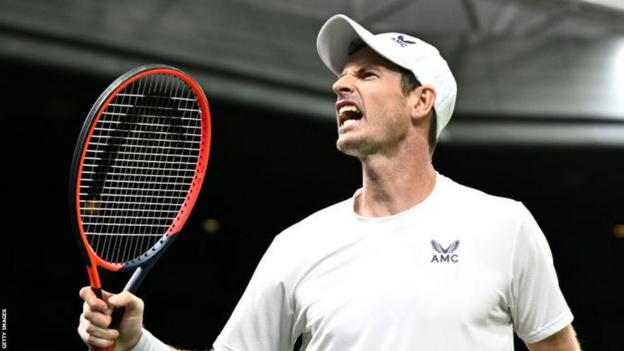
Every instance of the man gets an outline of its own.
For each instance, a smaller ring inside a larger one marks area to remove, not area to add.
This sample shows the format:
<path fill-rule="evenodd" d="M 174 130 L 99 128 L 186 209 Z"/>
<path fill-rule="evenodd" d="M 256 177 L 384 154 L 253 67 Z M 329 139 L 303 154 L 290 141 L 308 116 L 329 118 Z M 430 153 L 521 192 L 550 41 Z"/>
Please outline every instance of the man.
<path fill-rule="evenodd" d="M 362 165 L 363 185 L 352 198 L 315 213 L 277 236 L 260 262 L 243 296 L 214 345 L 215 350 L 257 351 L 291 350 L 297 338 L 302 335 L 302 350 L 512 350 L 514 330 L 533 350 L 580 350 L 571 322 L 573 317 L 559 288 L 548 244 L 537 224 L 521 203 L 488 195 L 460 185 L 436 172 L 431 162 L 435 141 L 450 119 L 455 104 L 456 84 L 447 64 L 434 47 L 416 38 L 400 33 L 372 34 L 346 16 L 336 15 L 325 23 L 318 36 L 317 47 L 321 60 L 339 77 L 333 88 L 337 95 L 338 150 L 359 159 Z M 96 298 L 88 287 L 79 293 L 86 302 L 78 332 L 88 344 L 102 347 L 115 344 L 115 350 L 168 350 L 167 346 L 142 328 L 142 301 L 128 293 L 105 297 L 107 303 Z M 107 329 L 111 307 L 127 307 L 119 331 Z"/>

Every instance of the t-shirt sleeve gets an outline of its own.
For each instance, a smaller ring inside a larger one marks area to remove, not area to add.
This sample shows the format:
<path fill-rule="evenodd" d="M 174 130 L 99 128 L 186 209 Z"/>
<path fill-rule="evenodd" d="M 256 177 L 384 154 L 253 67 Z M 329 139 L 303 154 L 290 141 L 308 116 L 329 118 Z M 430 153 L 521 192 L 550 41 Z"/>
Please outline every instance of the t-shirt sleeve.
<path fill-rule="evenodd" d="M 292 299 L 282 278 L 282 274 L 284 267 L 283 258 L 285 254 L 277 236 L 259 263 L 246 289 L 225 326 L 213 345 L 215 351 L 273 351 L 292 350 L 296 338 L 293 338 L 293 316 Z"/>
<path fill-rule="evenodd" d="M 512 296 L 513 303 L 511 309 L 515 333 L 527 343 L 533 343 L 544 339 L 562 329 L 573 321 L 573 316 L 560 289 L 550 249 L 547 240 L 533 217 L 525 207 L 521 206 L 521 219 L 515 241 L 513 261 Z"/>

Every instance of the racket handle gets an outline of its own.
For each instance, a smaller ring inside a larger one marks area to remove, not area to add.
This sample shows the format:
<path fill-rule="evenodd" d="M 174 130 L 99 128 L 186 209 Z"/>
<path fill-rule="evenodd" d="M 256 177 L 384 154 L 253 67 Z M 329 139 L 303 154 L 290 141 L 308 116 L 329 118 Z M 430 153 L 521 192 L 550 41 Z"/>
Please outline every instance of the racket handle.
<path fill-rule="evenodd" d="M 92 289 L 96 296 L 100 299 L 104 298 L 103 297 L 102 291 L 101 288 L 96 288 L 92 287 Z M 113 348 L 111 347 L 102 348 L 94 347 L 90 347 L 90 350 L 93 351 L 113 351 Z M 113 312 L 113 322 L 114 320 L 115 309 Z"/>
<path fill-rule="evenodd" d="M 154 265 L 158 257 L 154 257 L 146 266 L 142 267 L 138 267 L 134 272 L 126 285 L 123 290 L 135 293 L 142 281 L 149 271 Z M 113 309 L 111 317 L 111 323 L 108 328 L 114 329 L 118 329 L 120 323 L 122 319 L 123 315 L 125 311 L 125 307 Z M 103 296 L 102 291 L 100 287 L 91 287 L 97 297 L 102 300 Z M 95 348 L 95 347 L 90 350 L 95 351 L 113 351 L 113 347 L 103 348 Z M 99 284 L 99 278 L 98 281 Z"/>
<path fill-rule="evenodd" d="M 112 320 L 110 325 L 109 328 L 114 329 L 118 329 L 120 323 L 122 318 L 125 311 L 125 307 L 121 307 L 113 310 L 112 315 Z"/>
<path fill-rule="evenodd" d="M 153 266 L 156 260 L 154 258 L 151 263 L 147 265 L 143 268 L 139 267 L 136 269 L 126 285 L 123 290 L 135 293 L 138 287 L 147 273 Z M 111 323 L 108 328 L 114 329 L 118 329 L 120 323 L 122 319 L 123 315 L 125 311 L 125 307 L 122 307 L 113 309 L 111 317 Z M 91 287 L 97 297 L 101 299 L 103 296 L 101 288 Z M 92 351 L 111 351 L 114 349 L 111 347 L 107 348 L 93 348 Z"/>

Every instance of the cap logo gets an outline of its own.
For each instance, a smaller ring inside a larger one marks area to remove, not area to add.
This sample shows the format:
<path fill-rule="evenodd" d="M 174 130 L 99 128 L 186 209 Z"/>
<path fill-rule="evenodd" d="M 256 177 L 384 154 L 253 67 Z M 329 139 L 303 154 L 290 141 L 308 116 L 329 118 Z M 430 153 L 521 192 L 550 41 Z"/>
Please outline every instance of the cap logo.
<path fill-rule="evenodd" d="M 397 37 L 393 37 L 392 40 L 399 44 L 401 47 L 405 47 L 410 44 L 417 44 L 415 43 L 417 42 L 404 39 L 403 35 L 398 35 Z"/>

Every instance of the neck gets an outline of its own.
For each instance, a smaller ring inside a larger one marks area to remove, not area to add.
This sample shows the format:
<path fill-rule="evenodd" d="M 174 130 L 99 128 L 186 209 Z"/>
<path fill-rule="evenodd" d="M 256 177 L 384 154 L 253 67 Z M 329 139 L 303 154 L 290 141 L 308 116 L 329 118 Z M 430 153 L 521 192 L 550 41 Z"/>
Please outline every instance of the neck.
<path fill-rule="evenodd" d="M 383 155 L 374 155 L 361 159 L 363 174 L 363 184 L 362 191 L 355 201 L 355 212 L 362 216 L 377 217 L 393 215 L 399 213 L 415 206 L 427 198 L 433 190 L 436 180 L 436 173 L 431 163 L 431 159 L 428 153 L 413 153 L 407 152 L 404 157 L 397 155 L 390 157 Z"/>

